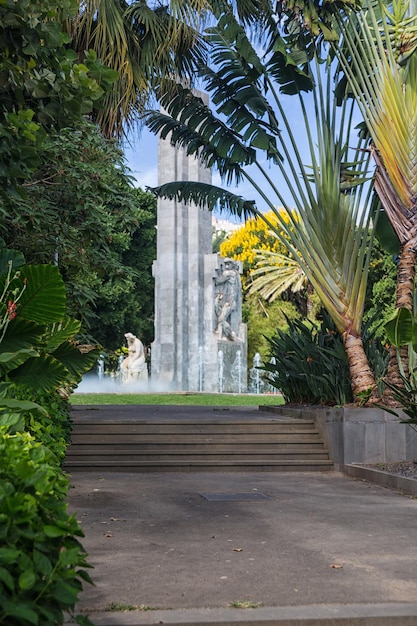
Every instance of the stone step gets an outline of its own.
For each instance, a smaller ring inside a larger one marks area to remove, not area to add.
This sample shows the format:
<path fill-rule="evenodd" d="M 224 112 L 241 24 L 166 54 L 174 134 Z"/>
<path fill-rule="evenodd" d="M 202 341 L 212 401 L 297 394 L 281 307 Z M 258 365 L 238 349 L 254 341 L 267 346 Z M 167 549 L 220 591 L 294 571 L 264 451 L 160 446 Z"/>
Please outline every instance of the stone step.
<path fill-rule="evenodd" d="M 170 419 L 160 413 L 156 419 L 146 417 L 149 413 L 148 409 L 142 410 L 140 417 L 135 417 L 134 407 L 125 412 L 121 408 L 117 413 L 118 419 L 114 419 L 115 410 L 103 411 L 98 415 L 75 417 L 73 424 L 72 442 L 68 449 L 65 466 L 68 471 L 87 469 L 104 469 L 116 471 L 227 471 L 252 469 L 270 471 L 325 471 L 333 467 L 313 420 L 287 418 L 271 419 L 260 416 L 247 417 L 223 410 L 221 416 L 216 415 L 195 419 L 191 410 L 186 416 L 181 416 L 181 410 L 176 411 Z"/>
<path fill-rule="evenodd" d="M 98 458 L 92 458 L 75 461 L 67 457 L 64 467 L 66 471 L 72 472 L 78 470 L 84 471 L 88 470 L 119 471 L 154 472 L 175 471 L 286 471 L 301 471 L 305 472 L 316 471 L 333 471 L 333 463 L 329 460 L 284 460 L 274 461 L 258 460 L 248 461 L 236 459 L 229 459 L 221 462 L 202 459 L 193 462 L 187 461 L 128 461 L 118 458 L 117 461 Z"/>
<path fill-rule="evenodd" d="M 295 421 L 259 421 L 237 422 L 232 420 L 228 421 L 201 421 L 177 420 L 148 422 L 141 420 L 84 420 L 73 420 L 74 432 L 84 432 L 117 433 L 121 430 L 125 433 L 156 433 L 160 432 L 177 434 L 182 433 L 229 433 L 234 435 L 240 433 L 291 433 L 296 432 L 317 433 L 314 422 L 301 420 Z"/>
<path fill-rule="evenodd" d="M 217 461 L 222 462 L 226 460 L 232 460 L 238 462 L 257 460 L 272 461 L 302 459 L 309 460 L 328 459 L 328 451 L 324 449 L 313 451 L 299 450 L 289 451 L 267 450 L 244 452 L 236 448 L 227 450 L 222 453 L 215 448 L 209 451 L 198 448 L 186 450 L 180 448 L 177 450 L 164 450 L 166 449 L 145 452 L 131 448 L 123 449 L 103 449 L 86 447 L 82 448 L 79 447 L 69 452 L 68 457 L 72 462 L 77 459 L 81 459 L 86 456 L 112 460 L 116 463 L 118 460 L 131 461 L 172 461 L 183 460 L 186 462 L 194 462 L 203 458 L 212 461 Z"/>
<path fill-rule="evenodd" d="M 162 445 L 166 444 L 179 445 L 185 444 L 194 445 L 201 445 L 208 444 L 215 445 L 230 444 L 234 445 L 257 444 L 274 444 L 279 445 L 287 443 L 303 442 L 309 444 L 321 441 L 318 434 L 308 436 L 302 435 L 296 439 L 294 435 L 276 435 L 251 434 L 240 433 L 235 435 L 229 434 L 220 434 L 200 435 L 181 433 L 183 434 L 138 434 L 134 435 L 122 432 L 112 435 L 104 434 L 74 433 L 72 439 L 74 445 L 84 444 L 88 442 L 94 444 L 107 444 L 112 446 L 119 444 L 134 444 L 138 445 L 147 444 L 157 444 Z"/>
<path fill-rule="evenodd" d="M 323 442 L 317 437 L 311 440 L 292 438 L 287 440 L 279 441 L 267 438 L 244 441 L 219 439 L 215 438 L 201 439 L 186 437 L 176 440 L 172 436 L 165 438 L 144 440 L 131 438 L 127 439 L 121 435 L 120 438 L 111 440 L 96 435 L 89 437 L 73 437 L 72 444 L 68 450 L 68 454 L 78 448 L 86 452 L 91 452 L 95 450 L 102 450 L 125 451 L 131 449 L 143 453 L 159 451 L 164 453 L 174 450 L 181 450 L 185 452 L 198 449 L 199 453 L 216 451 L 226 453 L 238 449 L 243 453 L 260 452 L 290 452 L 294 450 L 314 451 L 323 449 Z"/>

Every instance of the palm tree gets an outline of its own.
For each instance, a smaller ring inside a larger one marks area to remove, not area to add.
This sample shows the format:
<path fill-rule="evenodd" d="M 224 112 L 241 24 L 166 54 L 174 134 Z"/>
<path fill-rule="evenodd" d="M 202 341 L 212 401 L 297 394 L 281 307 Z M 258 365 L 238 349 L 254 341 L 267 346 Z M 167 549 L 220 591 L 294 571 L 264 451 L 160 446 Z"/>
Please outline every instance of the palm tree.
<path fill-rule="evenodd" d="M 417 3 L 413 0 L 397 0 L 391 4 L 379 0 L 375 3 L 369 2 L 362 11 L 351 15 L 347 21 L 340 20 L 343 38 L 342 45 L 335 49 L 342 69 L 360 108 L 372 141 L 370 148 L 376 164 L 375 189 L 400 244 L 400 251 L 397 282 L 396 307 L 413 311 L 415 274 L 417 255 L 417 21 Z M 388 378 L 392 385 L 402 385 L 395 348 L 391 351 Z M 403 371 L 408 372 L 407 349 L 402 349 Z"/>
<path fill-rule="evenodd" d="M 369 160 L 361 138 L 356 148 L 351 150 L 353 115 L 352 106 L 346 101 L 338 112 L 331 89 L 330 70 L 323 81 L 321 66 L 311 47 L 307 51 L 291 49 L 291 55 L 272 14 L 265 15 L 261 39 L 253 46 L 245 30 L 226 3 L 218 2 L 217 24 L 207 30 L 206 37 L 211 47 L 211 64 L 201 64 L 199 70 L 200 79 L 211 96 L 216 113 L 211 110 L 189 89 L 177 84 L 175 95 L 160 94 L 165 113 L 151 112 L 146 119 L 149 128 L 174 144 L 185 148 L 188 154 L 197 154 L 208 167 L 216 166 L 223 180 L 229 183 L 246 179 L 262 198 L 266 207 L 276 214 L 278 227 L 270 222 L 254 201 L 245 199 L 224 188 L 198 183 L 178 181 L 155 188 L 158 195 L 220 208 L 245 217 L 256 215 L 264 219 L 302 269 L 341 333 L 348 357 L 354 396 L 375 389 L 375 382 L 362 345 L 361 329 L 370 251 L 368 238 L 372 233 L 369 205 L 370 190 L 363 185 Z M 301 120 L 304 125 L 304 141 L 308 147 L 310 163 L 305 165 L 285 112 L 286 106 L 294 108 L 297 99 Z M 308 115 L 305 92 L 313 87 L 312 98 L 313 115 Z M 296 216 L 285 197 L 284 186 L 288 188 Z M 285 217 L 275 208 L 280 204 L 286 211 Z M 254 175 L 255 170 L 263 179 L 262 185 Z M 285 97 L 291 93 L 298 93 L 298 99 Z"/>
<path fill-rule="evenodd" d="M 72 44 L 82 60 L 85 50 L 93 49 L 103 64 L 118 72 L 118 77 L 111 92 L 107 93 L 99 109 L 94 111 L 94 118 L 100 126 L 104 135 L 108 137 L 125 135 L 139 119 L 145 105 L 150 103 L 155 85 L 163 86 L 165 78 L 174 75 L 191 82 L 196 63 L 204 53 L 204 47 L 198 33 L 200 12 L 207 3 L 199 0 L 190 0 L 186 3 L 172 0 L 169 7 L 162 4 L 151 4 L 145 1 L 129 2 L 125 0 L 80 0 L 78 15 L 65 24 L 73 39 Z"/>
<path fill-rule="evenodd" d="M 256 265 L 249 275 L 251 282 L 249 290 L 249 294 L 258 293 L 266 300 L 273 301 L 289 289 L 294 293 L 300 292 L 308 287 L 308 280 L 302 268 L 297 261 L 286 255 L 273 251 L 258 250 L 256 257 Z"/>

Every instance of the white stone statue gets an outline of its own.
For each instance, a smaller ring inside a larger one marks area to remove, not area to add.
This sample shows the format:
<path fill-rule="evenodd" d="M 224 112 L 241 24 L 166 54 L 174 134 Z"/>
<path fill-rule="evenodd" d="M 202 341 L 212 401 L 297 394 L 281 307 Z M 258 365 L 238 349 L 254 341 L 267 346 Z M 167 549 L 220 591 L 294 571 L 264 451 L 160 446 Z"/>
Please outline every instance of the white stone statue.
<path fill-rule="evenodd" d="M 224 262 L 224 268 L 217 272 L 214 282 L 216 287 L 215 294 L 214 308 L 217 320 L 217 325 L 215 331 L 218 335 L 220 339 L 226 338 L 232 341 L 238 338 L 238 329 L 233 321 L 233 313 L 238 310 L 238 302 L 241 296 L 241 283 L 239 269 L 239 264 L 232 259 L 226 258 Z"/>
<path fill-rule="evenodd" d="M 148 381 L 148 373 L 144 348 L 143 344 L 136 336 L 129 332 L 124 335 L 127 341 L 128 351 L 128 356 L 122 361 L 121 365 L 122 383 L 129 383 L 139 381 Z"/>

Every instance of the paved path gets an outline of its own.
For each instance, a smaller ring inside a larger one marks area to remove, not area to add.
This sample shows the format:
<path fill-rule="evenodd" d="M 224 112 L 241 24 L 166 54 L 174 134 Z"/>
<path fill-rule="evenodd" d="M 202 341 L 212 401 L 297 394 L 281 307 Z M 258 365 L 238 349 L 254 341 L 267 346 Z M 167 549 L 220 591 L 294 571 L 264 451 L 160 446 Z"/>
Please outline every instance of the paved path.
<path fill-rule="evenodd" d="M 176 615 L 177 610 L 199 609 L 226 610 L 234 602 L 260 603 L 265 607 L 297 607 L 303 611 L 314 605 L 359 605 L 364 611 L 368 605 L 384 613 L 384 602 L 390 607 L 417 602 L 417 500 L 390 490 L 336 473 L 152 473 L 148 474 L 77 472 L 71 477 L 69 508 L 79 519 L 86 535 L 83 544 L 95 569 L 92 574 L 96 586 L 85 588 L 78 608 L 94 612 L 99 624 L 119 624 L 113 613 L 96 614 L 112 605 L 141 605 L 164 610 L 141 613 L 135 620 L 126 613 L 125 624 L 159 623 L 162 615 Z M 397 624 L 417 624 L 417 605 L 408 604 L 405 609 L 413 612 L 415 621 L 391 622 Z M 251 615 L 260 617 L 270 608 L 248 611 Z M 163 617 L 163 623 L 178 623 Z M 189 623 L 204 623 L 193 618 Z"/>

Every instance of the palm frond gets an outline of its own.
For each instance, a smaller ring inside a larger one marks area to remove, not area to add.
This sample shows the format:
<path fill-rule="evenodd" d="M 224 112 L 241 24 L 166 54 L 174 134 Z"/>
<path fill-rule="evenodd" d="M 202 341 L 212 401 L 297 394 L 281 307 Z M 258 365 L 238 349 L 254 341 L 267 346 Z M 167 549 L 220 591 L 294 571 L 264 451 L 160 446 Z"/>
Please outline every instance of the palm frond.
<path fill-rule="evenodd" d="M 228 214 L 240 217 L 246 219 L 259 214 L 254 201 L 250 201 L 246 200 L 241 196 L 234 194 L 226 189 L 205 183 L 179 181 L 170 183 L 147 189 L 160 197 L 165 197 L 178 202 L 191 203 L 213 210 L 216 207 Z"/>
<path fill-rule="evenodd" d="M 249 294 L 258 293 L 266 300 L 273 301 L 289 289 L 295 293 L 305 288 L 308 281 L 304 272 L 297 261 L 288 256 L 272 251 L 257 251 L 256 261 L 256 265 L 255 269 L 251 271 L 249 277 L 252 281 L 249 290 Z"/>

